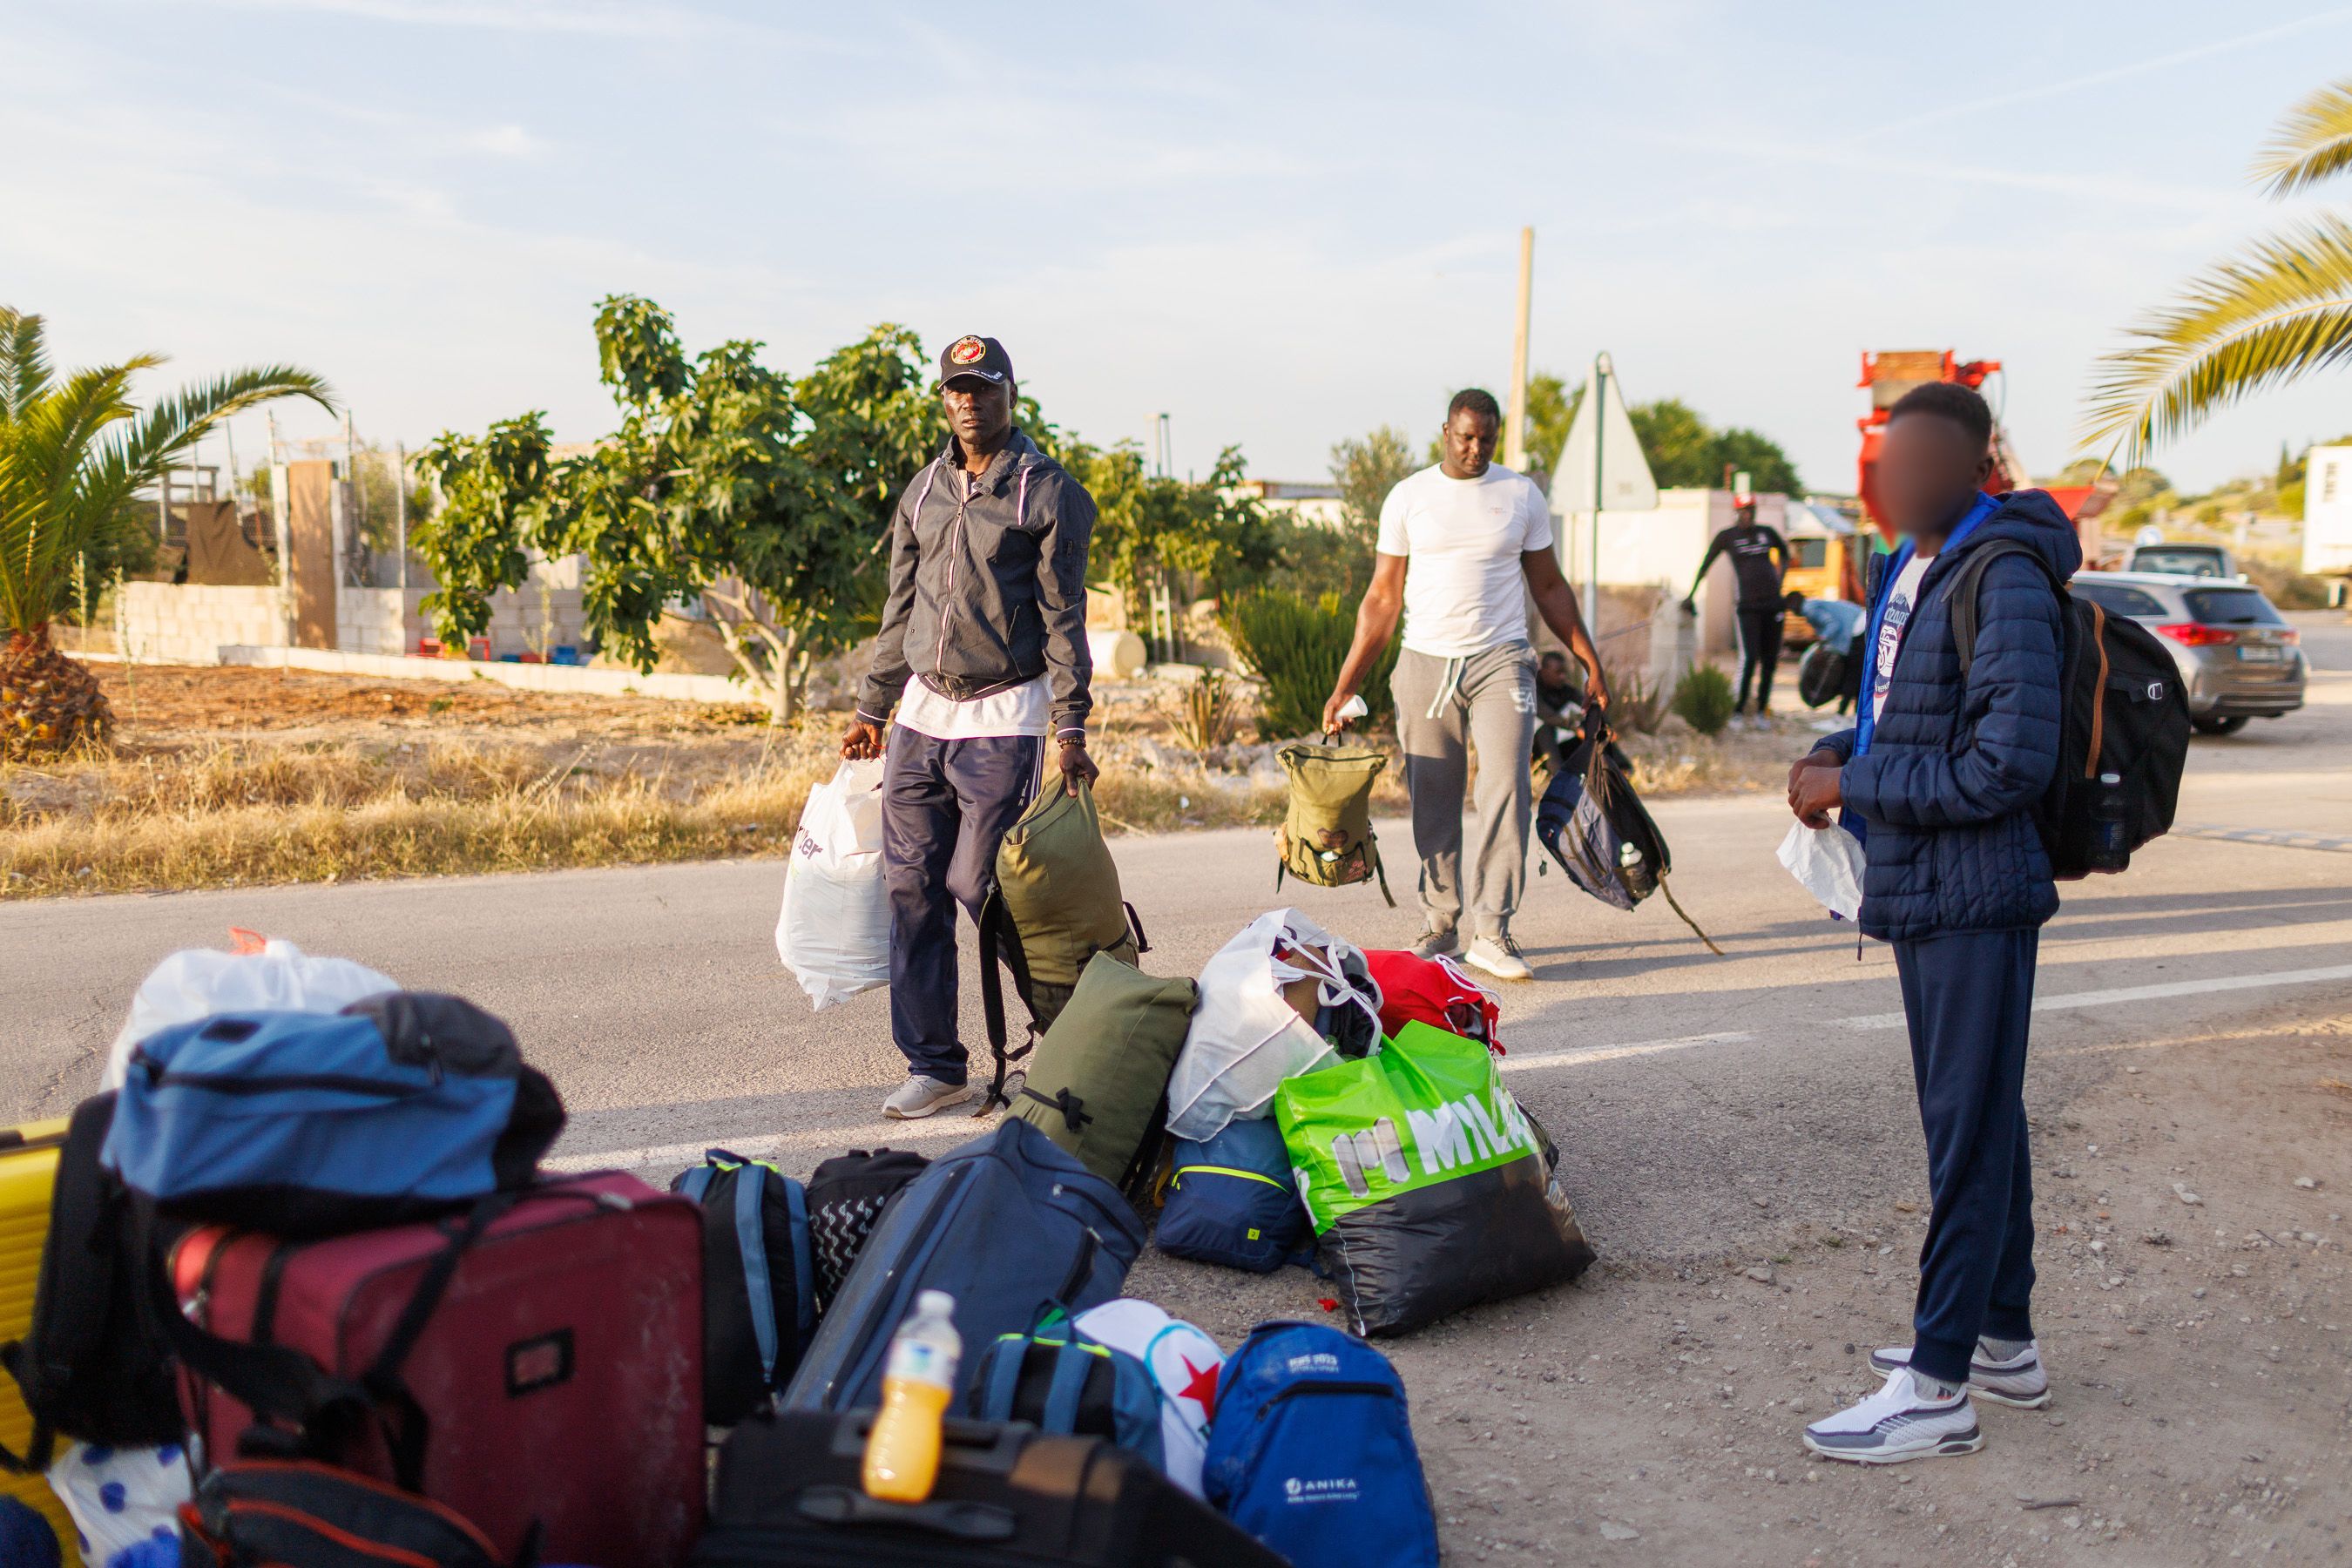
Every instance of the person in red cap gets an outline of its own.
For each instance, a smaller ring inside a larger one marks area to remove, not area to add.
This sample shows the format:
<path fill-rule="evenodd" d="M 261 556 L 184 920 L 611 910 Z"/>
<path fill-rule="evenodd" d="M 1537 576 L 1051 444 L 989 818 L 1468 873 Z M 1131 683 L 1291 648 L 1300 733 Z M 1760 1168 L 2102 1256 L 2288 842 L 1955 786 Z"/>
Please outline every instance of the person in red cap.
<path fill-rule="evenodd" d="M 940 395 L 949 434 L 941 452 L 903 491 L 891 529 L 891 570 L 872 666 L 840 750 L 845 758 L 886 756 L 883 856 L 891 911 L 890 998 L 893 1039 L 908 1061 L 909 1078 L 884 1100 L 885 1116 L 922 1118 L 970 1098 L 967 1051 L 958 1037 L 956 903 L 977 921 L 1003 836 L 1034 799 L 1050 741 L 1055 786 L 1076 791 L 1098 773 L 1086 748 L 1092 669 L 1085 626 L 1087 562 L 1097 510 L 1089 492 L 1013 424 L 1018 393 L 1008 354 L 995 339 L 967 334 L 950 342 L 940 360 Z"/>
<path fill-rule="evenodd" d="M 1743 658 L 1734 714 L 1746 712 L 1752 680 L 1756 689 L 1756 715 L 1768 716 L 1774 673 L 1780 653 L 1784 612 L 1783 582 L 1792 554 L 1782 534 L 1757 522 L 1755 498 L 1742 493 L 1735 498 L 1735 522 L 1713 537 L 1682 606 L 1685 614 L 1695 613 L 1696 595 L 1717 556 L 1727 556 L 1734 569 L 1737 585 L 1736 613 Z"/>

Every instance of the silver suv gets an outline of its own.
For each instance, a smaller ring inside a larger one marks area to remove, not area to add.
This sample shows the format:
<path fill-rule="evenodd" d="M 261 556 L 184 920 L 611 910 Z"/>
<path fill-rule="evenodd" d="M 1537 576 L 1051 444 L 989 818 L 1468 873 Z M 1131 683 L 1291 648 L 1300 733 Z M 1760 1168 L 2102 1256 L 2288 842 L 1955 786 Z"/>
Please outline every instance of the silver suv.
<path fill-rule="evenodd" d="M 2307 670 L 2297 631 L 2288 625 L 2259 589 L 2242 583 L 2170 574 L 2082 572 L 2069 584 L 2072 594 L 2100 605 L 2110 615 L 2127 617 L 2151 628 L 2167 644 L 2187 681 L 2191 719 L 2198 731 L 2210 734 L 2233 733 L 2253 717 L 2275 718 L 2303 706 Z"/>

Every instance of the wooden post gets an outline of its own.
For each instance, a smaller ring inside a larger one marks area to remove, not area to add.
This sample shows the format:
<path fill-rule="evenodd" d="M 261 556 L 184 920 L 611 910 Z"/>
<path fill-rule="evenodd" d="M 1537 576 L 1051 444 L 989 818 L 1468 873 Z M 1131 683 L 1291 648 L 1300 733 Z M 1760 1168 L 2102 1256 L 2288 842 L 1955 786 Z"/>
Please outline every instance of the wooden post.
<path fill-rule="evenodd" d="M 1530 322 L 1533 227 L 1524 226 L 1521 231 L 1514 341 L 1504 436 L 1502 460 L 1505 467 L 1524 472 L 1527 460 L 1526 426 L 1528 372 L 1528 344 Z"/>

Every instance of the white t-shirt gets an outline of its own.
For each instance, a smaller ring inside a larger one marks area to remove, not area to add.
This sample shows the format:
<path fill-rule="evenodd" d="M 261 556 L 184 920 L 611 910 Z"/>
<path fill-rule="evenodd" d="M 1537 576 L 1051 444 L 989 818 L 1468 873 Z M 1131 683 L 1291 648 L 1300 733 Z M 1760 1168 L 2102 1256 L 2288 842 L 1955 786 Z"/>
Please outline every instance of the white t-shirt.
<path fill-rule="evenodd" d="M 1527 636 L 1522 554 L 1552 546 L 1554 537 L 1546 499 L 1532 480 L 1516 471 L 1494 464 L 1475 479 L 1454 479 L 1435 466 L 1417 472 L 1394 486 L 1382 506 L 1376 544 L 1379 553 L 1407 557 L 1402 647 L 1438 658 L 1467 657 Z"/>
<path fill-rule="evenodd" d="M 1882 717 L 1905 629 L 1915 610 L 1920 584 L 1935 557 L 1914 555 L 1897 576 L 1889 594 L 1878 636 L 1872 695 L 1872 716 L 1874 724 Z"/>
<path fill-rule="evenodd" d="M 1051 700 L 1048 677 L 1042 675 L 1024 684 L 971 700 L 957 701 L 934 691 L 917 677 L 910 677 L 895 716 L 896 722 L 926 736 L 945 741 L 1012 736 L 1045 736 L 1050 726 Z"/>

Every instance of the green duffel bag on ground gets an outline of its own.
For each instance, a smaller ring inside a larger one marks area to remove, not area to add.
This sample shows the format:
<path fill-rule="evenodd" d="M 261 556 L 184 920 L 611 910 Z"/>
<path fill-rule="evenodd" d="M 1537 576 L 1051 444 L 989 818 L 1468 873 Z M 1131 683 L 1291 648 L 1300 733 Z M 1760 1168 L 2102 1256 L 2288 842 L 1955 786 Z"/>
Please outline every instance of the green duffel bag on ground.
<path fill-rule="evenodd" d="M 1193 980 L 1150 977 L 1105 952 L 1090 959 L 1066 1007 L 1034 1048 L 1024 1084 L 1013 1100 L 1010 1114 L 1029 1121 L 1095 1173 L 1132 1193 L 1156 1163 L 1166 1116 L 1166 1089 L 1199 994 Z"/>
<path fill-rule="evenodd" d="M 996 887 L 983 907 L 980 925 L 983 1010 L 997 1068 L 981 1113 L 1005 1100 L 1007 1075 L 1057 1018 L 1094 955 L 1103 952 L 1132 967 L 1150 948 L 1132 906 L 1122 900 L 1117 867 L 1104 840 L 1091 788 L 1083 784 L 1073 795 L 1055 773 L 1001 841 L 995 865 Z M 1029 1040 L 1020 1050 L 1009 1049 L 998 964 L 1013 973 L 1014 988 L 1030 1016 Z"/>
<path fill-rule="evenodd" d="M 1325 1067 L 1284 1081 L 1274 1105 L 1315 1228 L 1318 1254 L 1354 1331 L 1368 1336 L 1403 1333 L 1475 1303 L 1500 1300 L 1573 1279 L 1594 1257 L 1554 1180 L 1548 1139 L 1517 1105 L 1482 1043 L 1411 1021 L 1375 1056 Z"/>
<path fill-rule="evenodd" d="M 1370 823 L 1370 798 L 1377 778 L 1386 765 L 1387 754 L 1380 749 L 1293 742 L 1275 753 L 1289 777 L 1289 799 L 1285 820 L 1276 836 L 1280 853 L 1275 886 L 1278 891 L 1286 874 L 1318 886 L 1339 887 L 1376 879 L 1390 907 L 1394 907 Z"/>

